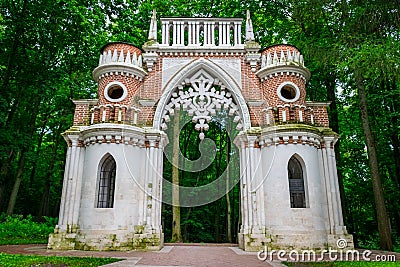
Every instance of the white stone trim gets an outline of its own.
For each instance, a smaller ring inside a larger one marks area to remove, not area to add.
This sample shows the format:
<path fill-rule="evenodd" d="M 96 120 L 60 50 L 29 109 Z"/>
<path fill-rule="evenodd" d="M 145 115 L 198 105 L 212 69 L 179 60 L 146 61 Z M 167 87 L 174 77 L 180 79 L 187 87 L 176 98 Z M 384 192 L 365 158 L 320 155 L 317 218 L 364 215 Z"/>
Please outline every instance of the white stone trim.
<path fill-rule="evenodd" d="M 300 97 L 300 90 L 298 86 L 294 83 L 289 81 L 287 81 L 280 84 L 277 89 L 277 94 L 278 96 L 282 101 L 291 103 L 297 101 Z M 286 98 L 282 96 L 281 91 L 284 86 L 285 86 L 288 85 L 292 87 L 296 90 L 296 94 L 294 98 L 292 99 L 286 99 Z"/>
<path fill-rule="evenodd" d="M 108 101 L 113 102 L 119 102 L 123 100 L 127 97 L 128 93 L 126 86 L 122 83 L 118 81 L 114 81 L 107 84 L 104 90 L 104 96 Z M 123 90 L 123 94 L 120 98 L 116 99 L 109 97 L 108 92 L 111 87 L 115 85 L 121 87 Z"/>
<path fill-rule="evenodd" d="M 143 69 L 142 68 L 135 65 L 130 65 L 120 62 L 114 62 L 112 63 L 98 66 L 93 72 L 92 75 L 93 79 L 97 82 L 102 78 L 107 76 L 120 74 L 124 76 L 130 76 L 135 78 L 141 81 L 147 74 L 147 72 Z"/>
<path fill-rule="evenodd" d="M 262 81 L 268 78 L 271 78 L 275 76 L 287 74 L 286 75 L 298 76 L 305 80 L 309 79 L 311 75 L 310 71 L 306 68 L 301 66 L 291 65 L 273 65 L 271 66 L 267 66 L 263 68 L 256 72 L 256 74 Z"/>

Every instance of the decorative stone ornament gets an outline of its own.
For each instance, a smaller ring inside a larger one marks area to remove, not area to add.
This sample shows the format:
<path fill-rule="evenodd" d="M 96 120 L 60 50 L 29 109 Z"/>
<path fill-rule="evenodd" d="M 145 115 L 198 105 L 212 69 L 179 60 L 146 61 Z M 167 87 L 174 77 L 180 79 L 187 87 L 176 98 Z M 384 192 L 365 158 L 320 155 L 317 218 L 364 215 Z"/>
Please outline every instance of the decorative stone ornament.
<path fill-rule="evenodd" d="M 199 135 L 200 139 L 204 139 L 204 135 L 203 131 L 207 131 L 209 127 L 208 123 L 212 120 L 212 116 L 216 116 L 217 111 L 225 110 L 233 119 L 236 124 L 237 122 L 237 129 L 241 130 L 243 126 L 241 120 L 241 116 L 239 112 L 239 107 L 235 104 L 231 94 L 221 82 L 215 79 L 204 70 L 200 70 L 193 76 L 185 80 L 186 84 L 178 88 L 173 92 L 169 103 L 166 107 L 163 117 L 161 126 L 162 130 L 168 129 L 167 122 L 171 121 L 170 116 L 174 114 L 174 110 L 178 109 L 182 106 L 183 110 L 188 112 L 189 116 L 192 116 L 192 120 L 195 124 L 196 122 L 195 129 L 201 132 Z"/>

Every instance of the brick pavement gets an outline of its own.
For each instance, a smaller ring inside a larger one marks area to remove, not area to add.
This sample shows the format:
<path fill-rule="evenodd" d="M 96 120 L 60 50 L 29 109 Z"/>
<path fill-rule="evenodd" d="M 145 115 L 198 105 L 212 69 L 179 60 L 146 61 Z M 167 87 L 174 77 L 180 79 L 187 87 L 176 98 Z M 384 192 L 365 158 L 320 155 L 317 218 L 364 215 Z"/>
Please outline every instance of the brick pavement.
<path fill-rule="evenodd" d="M 78 251 L 74 250 L 68 251 L 63 251 L 47 250 L 45 245 L 10 245 L 0 246 L 0 252 L 15 254 L 26 254 L 37 255 L 58 256 L 105 257 L 122 258 L 126 260 L 106 265 L 108 267 L 125 267 L 136 266 L 134 267 L 145 266 L 212 266 L 224 267 L 249 266 L 261 267 L 272 266 L 283 266 L 278 263 L 270 264 L 266 262 L 258 261 L 256 253 L 244 252 L 237 248 L 237 244 L 192 244 L 188 245 L 184 244 L 177 244 L 171 245 L 167 244 L 161 251 L 154 252 L 132 251 L 121 252 L 117 251 L 106 251 L 102 252 L 96 251 Z"/>
<path fill-rule="evenodd" d="M 227 266 L 231 267 L 242 266 L 278 267 L 285 266 L 277 261 L 271 262 L 273 263 L 257 260 L 257 252 L 245 252 L 238 248 L 236 244 L 168 244 L 160 251 L 153 252 L 135 251 L 127 251 L 123 252 L 119 251 L 83 251 L 71 250 L 67 251 L 47 250 L 45 245 L 8 245 L 0 246 L 0 253 L 35 255 L 60 256 L 97 257 L 111 257 L 125 259 L 122 261 L 102 266 L 105 267 L 151 267 L 160 266 L 164 267 L 169 266 L 214 266 L 223 267 Z M 369 256 L 371 260 L 375 260 L 377 256 L 383 256 L 394 255 L 396 260 L 400 262 L 400 253 L 377 251 L 372 251 L 372 254 Z M 361 255 L 364 250 L 358 250 Z M 330 260 L 326 256 L 324 260 Z"/>

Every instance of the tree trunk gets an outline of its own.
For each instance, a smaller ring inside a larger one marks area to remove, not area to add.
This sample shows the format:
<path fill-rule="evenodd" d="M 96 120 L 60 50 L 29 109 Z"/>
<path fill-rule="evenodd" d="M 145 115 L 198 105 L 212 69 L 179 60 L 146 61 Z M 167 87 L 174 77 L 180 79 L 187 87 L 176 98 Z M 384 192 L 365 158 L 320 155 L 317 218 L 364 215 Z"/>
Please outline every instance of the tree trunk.
<path fill-rule="evenodd" d="M 219 199 L 216 203 L 215 208 L 214 225 L 215 242 L 220 242 L 220 214 L 221 208 L 217 205 L 221 202 L 220 201 Z"/>
<path fill-rule="evenodd" d="M 49 216 L 50 197 L 51 181 L 51 177 L 54 170 L 55 163 L 57 158 L 57 151 L 60 139 L 60 130 L 62 125 L 59 125 L 57 130 L 55 133 L 55 138 L 54 145 L 52 151 L 52 158 L 48 168 L 48 170 L 45 177 L 45 186 L 42 197 L 40 208 L 38 215 L 38 217 L 47 216 Z"/>
<path fill-rule="evenodd" d="M 11 149 L 8 159 L 1 165 L 0 174 L 0 209 L 1 211 L 3 207 L 3 203 L 5 202 L 4 196 L 5 198 L 5 194 L 4 194 L 6 186 L 7 186 L 7 177 L 9 169 L 9 165 L 13 162 L 15 155 L 14 149 Z"/>
<path fill-rule="evenodd" d="M 172 168 L 172 205 L 173 203 L 172 212 L 173 212 L 172 239 L 173 242 L 182 242 L 181 228 L 180 217 L 180 209 L 179 174 L 179 137 L 180 125 L 179 121 L 180 112 L 177 110 L 175 110 L 173 129 L 174 135 L 173 145 Z"/>
<path fill-rule="evenodd" d="M 25 162 L 25 159 L 26 149 L 24 149 L 21 151 L 21 155 L 19 159 L 18 166 L 17 174 L 12 191 L 10 197 L 7 210 L 6 213 L 8 215 L 12 215 L 14 211 L 15 205 L 17 198 L 18 193 L 22 178 L 23 170 Z"/>
<path fill-rule="evenodd" d="M 226 177 L 226 194 L 227 216 L 227 241 L 232 244 L 232 224 L 231 226 L 232 213 L 230 197 L 229 192 L 229 186 L 230 172 L 229 168 L 230 164 L 229 165 L 230 159 L 230 144 L 228 134 L 226 134 L 226 160 L 227 164 Z"/>
<path fill-rule="evenodd" d="M 370 169 L 373 188 L 374 197 L 376 208 L 379 235 L 380 237 L 380 247 L 382 250 L 386 250 L 393 251 L 393 245 L 391 237 L 390 223 L 386 208 L 383 190 L 379 168 L 377 153 L 375 143 L 376 145 L 371 129 L 369 120 L 367 100 L 366 91 L 363 78 L 360 74 L 356 74 L 360 110 L 364 134 L 367 147 L 368 158 Z"/>
<path fill-rule="evenodd" d="M 39 156 L 40 156 L 40 152 L 44 137 L 46 129 L 46 124 L 47 120 L 44 121 L 46 122 L 44 122 L 38 138 L 39 138 L 37 142 L 36 151 L 34 158 L 34 162 L 35 161 L 32 168 L 29 181 L 31 185 L 33 183 L 37 168 Z M 47 114 L 46 117 L 47 119 Z M 57 133 L 58 135 L 58 130 Z M 57 142 L 58 138 L 56 141 Z"/>

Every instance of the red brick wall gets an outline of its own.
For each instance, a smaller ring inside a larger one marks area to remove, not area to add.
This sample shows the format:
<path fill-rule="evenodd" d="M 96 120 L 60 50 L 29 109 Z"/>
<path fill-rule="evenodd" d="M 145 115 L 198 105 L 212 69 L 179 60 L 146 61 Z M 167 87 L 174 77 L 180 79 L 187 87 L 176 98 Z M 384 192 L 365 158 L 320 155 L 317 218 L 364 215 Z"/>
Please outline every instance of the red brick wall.
<path fill-rule="evenodd" d="M 285 57 L 287 58 L 287 51 L 289 50 L 292 54 L 293 56 L 293 52 L 297 52 L 296 53 L 300 52 L 297 48 L 291 45 L 283 44 L 278 44 L 280 45 L 275 45 L 268 47 L 263 50 L 262 50 L 261 54 L 267 56 L 268 53 L 270 53 L 272 58 L 273 58 L 274 53 L 276 50 L 278 58 L 280 58 L 281 52 L 283 49 Z"/>
<path fill-rule="evenodd" d="M 326 107 L 322 106 L 314 106 L 313 109 L 314 117 L 314 121 L 316 125 L 324 126 L 325 127 L 329 127 L 329 120 L 327 111 Z"/>
<path fill-rule="evenodd" d="M 279 74 L 271 78 L 267 78 L 262 84 L 262 90 L 264 99 L 267 101 L 267 105 L 270 106 L 284 105 L 289 103 L 280 99 L 277 93 L 278 87 L 284 82 L 292 82 L 297 85 L 300 91 L 300 96 L 298 100 L 290 103 L 290 104 L 295 105 L 305 105 L 306 92 L 305 88 L 306 82 L 305 80 L 297 76 L 291 75 L 287 75 L 285 72 L 283 75 Z"/>
<path fill-rule="evenodd" d="M 138 80 L 138 79 L 133 77 L 119 74 L 115 75 L 111 75 L 101 78 L 98 83 L 98 91 L 99 105 L 112 104 L 128 105 L 132 105 L 134 99 L 137 94 L 137 93 L 142 86 L 143 88 L 143 82 Z M 104 91 L 106 87 L 110 82 L 113 82 L 116 81 L 120 82 L 125 85 L 126 89 L 127 89 L 128 93 L 127 97 L 121 101 L 117 102 L 111 102 L 106 99 L 104 95 Z"/>
<path fill-rule="evenodd" d="M 101 53 L 106 52 L 108 52 L 110 49 L 113 54 L 115 49 L 116 49 L 118 53 L 118 57 L 122 49 L 124 52 L 124 58 L 126 59 L 127 52 L 129 51 L 132 57 L 134 53 L 136 53 L 138 57 L 141 53 L 142 55 L 142 50 L 135 46 L 130 44 L 122 43 L 117 43 L 110 43 L 104 46 L 102 49 Z"/>
<path fill-rule="evenodd" d="M 73 125 L 76 126 L 87 125 L 89 124 L 90 116 L 90 105 L 88 104 L 76 104 L 74 116 L 74 120 Z"/>

